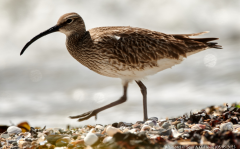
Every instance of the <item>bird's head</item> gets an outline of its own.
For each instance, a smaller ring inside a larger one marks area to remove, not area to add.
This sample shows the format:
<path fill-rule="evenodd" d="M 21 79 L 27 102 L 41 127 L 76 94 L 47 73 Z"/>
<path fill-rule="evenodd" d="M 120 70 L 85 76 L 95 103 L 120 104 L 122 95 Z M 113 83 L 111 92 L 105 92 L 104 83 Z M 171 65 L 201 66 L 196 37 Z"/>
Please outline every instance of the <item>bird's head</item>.
<path fill-rule="evenodd" d="M 80 15 L 79 15 L 76 13 L 69 13 L 62 15 L 59 19 L 56 25 L 43 32 L 39 34 L 33 38 L 25 45 L 20 54 L 21 56 L 27 48 L 35 41 L 42 37 L 51 33 L 58 32 L 58 31 L 63 33 L 67 36 L 71 35 L 72 33 L 76 32 L 80 34 L 84 34 L 85 32 L 86 31 L 84 22 Z"/>

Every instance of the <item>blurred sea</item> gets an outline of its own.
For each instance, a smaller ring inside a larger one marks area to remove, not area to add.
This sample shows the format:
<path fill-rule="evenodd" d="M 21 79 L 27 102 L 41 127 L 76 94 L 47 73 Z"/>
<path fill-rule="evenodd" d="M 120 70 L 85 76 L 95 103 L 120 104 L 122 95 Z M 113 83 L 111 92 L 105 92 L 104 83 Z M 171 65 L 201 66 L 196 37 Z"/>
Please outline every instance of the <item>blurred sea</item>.
<path fill-rule="evenodd" d="M 179 65 L 161 72 L 142 81 L 148 87 L 148 107 L 149 117 L 155 116 L 161 118 L 178 116 L 195 109 L 201 109 L 211 105 L 219 105 L 225 102 L 231 103 L 239 102 L 240 92 L 240 43 L 240 1 L 234 0 L 209 1 L 197 0 L 192 1 L 188 0 L 130 0 L 103 0 L 99 1 L 93 0 L 73 0 L 69 1 L 65 0 L 37 1 L 23 0 L 19 1 L 11 0 L 0 0 L 0 122 L 0 124 L 10 125 L 10 121 L 15 124 L 27 120 L 31 126 L 64 127 L 68 124 L 75 126 L 100 123 L 105 124 L 122 121 L 129 122 L 135 122 L 142 119 L 142 97 L 139 87 L 133 82 L 129 87 L 127 102 L 98 114 L 97 122 L 92 118 L 79 124 L 76 120 L 69 119 L 68 116 L 77 115 L 107 104 L 118 99 L 122 93 L 121 80 L 98 75 L 80 64 L 70 56 L 65 46 L 65 35 L 60 33 L 51 34 L 37 41 L 29 47 L 23 55 L 19 56 L 21 49 L 32 37 L 56 24 L 59 17 L 63 14 L 70 12 L 77 12 L 82 16 L 88 29 L 101 26 L 129 26 L 140 27 L 167 33 L 195 33 L 203 31 L 212 31 L 199 37 L 220 37 L 219 43 L 224 49 L 211 49 L 192 55 Z"/>

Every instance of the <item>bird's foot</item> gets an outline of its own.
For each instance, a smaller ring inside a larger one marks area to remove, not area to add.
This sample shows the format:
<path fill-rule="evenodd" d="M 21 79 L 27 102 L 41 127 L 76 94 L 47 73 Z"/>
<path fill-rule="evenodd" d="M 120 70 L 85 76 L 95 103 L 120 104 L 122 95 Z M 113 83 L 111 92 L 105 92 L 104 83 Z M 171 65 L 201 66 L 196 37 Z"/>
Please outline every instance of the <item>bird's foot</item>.
<path fill-rule="evenodd" d="M 72 119 L 77 119 L 77 117 L 79 122 L 82 121 L 86 120 L 93 116 L 95 116 L 95 121 L 97 118 L 97 114 L 94 109 L 93 111 L 91 111 L 84 113 L 80 115 L 72 116 L 68 116 Z"/>

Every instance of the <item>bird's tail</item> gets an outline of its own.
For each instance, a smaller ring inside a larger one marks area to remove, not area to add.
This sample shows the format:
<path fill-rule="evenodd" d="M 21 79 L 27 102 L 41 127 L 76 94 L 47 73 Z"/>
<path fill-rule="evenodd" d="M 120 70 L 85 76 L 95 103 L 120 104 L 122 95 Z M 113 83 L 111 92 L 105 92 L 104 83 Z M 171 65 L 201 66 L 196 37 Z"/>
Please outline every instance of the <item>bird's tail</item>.
<path fill-rule="evenodd" d="M 209 33 L 209 31 L 205 31 L 203 32 L 196 33 L 188 34 L 170 34 L 173 36 L 188 36 L 186 37 L 193 36 L 197 36 L 202 35 L 208 33 Z"/>
<path fill-rule="evenodd" d="M 210 48 L 222 49 L 222 47 L 220 44 L 219 46 L 217 42 L 209 42 L 212 41 L 220 39 L 218 38 L 192 38 L 189 36 L 196 36 L 204 34 L 210 32 L 208 31 L 204 31 L 204 32 L 189 34 L 172 34 L 172 36 L 178 39 L 185 40 L 186 42 L 189 41 L 195 41 L 200 43 L 204 43 L 206 45 Z"/>
<path fill-rule="evenodd" d="M 222 49 L 222 47 L 220 44 L 219 46 L 217 42 L 209 42 L 212 41 L 220 39 L 218 38 L 189 38 L 189 39 L 200 42 L 205 43 L 207 46 L 208 44 L 209 49 L 210 48 Z"/>

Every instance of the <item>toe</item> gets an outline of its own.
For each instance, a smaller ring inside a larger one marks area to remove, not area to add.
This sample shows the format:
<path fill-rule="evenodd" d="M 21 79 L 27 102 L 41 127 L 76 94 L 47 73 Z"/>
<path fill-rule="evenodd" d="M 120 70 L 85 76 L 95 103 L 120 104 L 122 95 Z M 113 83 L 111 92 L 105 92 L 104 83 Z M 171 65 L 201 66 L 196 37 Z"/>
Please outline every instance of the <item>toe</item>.
<path fill-rule="evenodd" d="M 84 117 L 90 114 L 91 114 L 91 112 L 87 112 L 85 113 L 84 113 L 80 115 L 73 116 L 69 116 L 69 118 L 74 119 Z"/>

